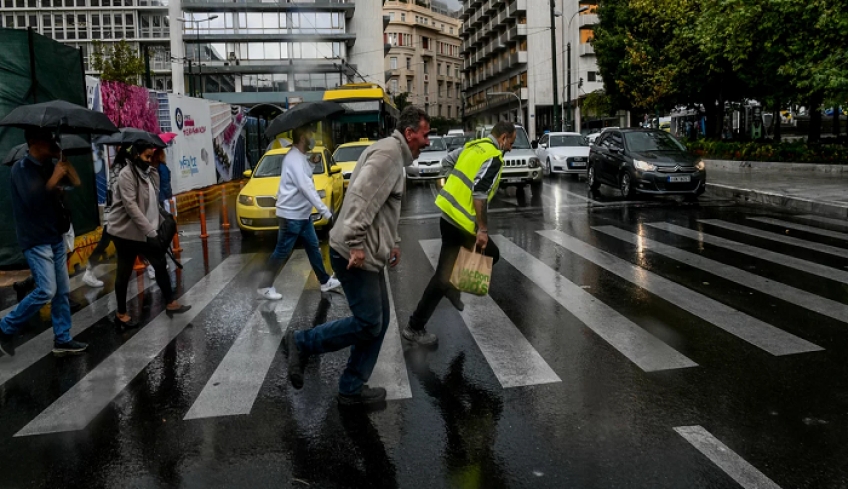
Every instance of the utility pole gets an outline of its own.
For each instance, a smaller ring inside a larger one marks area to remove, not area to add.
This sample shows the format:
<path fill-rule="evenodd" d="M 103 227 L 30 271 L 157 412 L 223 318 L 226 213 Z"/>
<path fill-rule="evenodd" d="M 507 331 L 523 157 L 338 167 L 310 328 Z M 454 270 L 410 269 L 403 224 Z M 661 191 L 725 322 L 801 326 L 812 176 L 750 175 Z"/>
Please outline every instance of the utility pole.
<path fill-rule="evenodd" d="M 151 89 L 153 88 L 152 84 L 150 62 L 149 51 L 149 47 L 147 44 L 143 44 L 143 52 L 145 64 L 145 84 L 146 88 Z"/>
<path fill-rule="evenodd" d="M 554 130 L 561 125 L 559 114 L 558 80 L 557 77 L 557 59 L 556 54 L 557 48 L 556 43 L 555 20 L 555 0 L 550 0 L 550 16 L 551 38 L 552 66 L 552 81 L 553 103 L 553 119 L 551 128 Z"/>

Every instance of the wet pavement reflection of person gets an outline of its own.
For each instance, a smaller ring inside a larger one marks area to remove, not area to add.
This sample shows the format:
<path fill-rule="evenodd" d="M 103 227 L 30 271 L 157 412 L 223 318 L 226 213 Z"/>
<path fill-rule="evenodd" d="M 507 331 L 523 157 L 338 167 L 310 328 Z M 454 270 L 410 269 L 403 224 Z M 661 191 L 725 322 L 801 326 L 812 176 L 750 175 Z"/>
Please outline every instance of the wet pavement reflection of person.
<path fill-rule="evenodd" d="M 447 445 L 444 451 L 444 463 L 449 475 L 452 487 L 467 489 L 491 489 L 508 487 L 502 461 L 498 459 L 494 449 L 497 435 L 497 426 L 503 410 L 503 402 L 501 398 L 489 391 L 469 382 L 464 373 L 465 353 L 461 352 L 450 363 L 447 373 L 440 379 L 428 366 L 429 362 L 411 361 L 410 365 L 418 365 L 413 371 L 427 394 L 431 396 L 445 422 Z M 411 350 L 407 354 L 421 354 Z"/>

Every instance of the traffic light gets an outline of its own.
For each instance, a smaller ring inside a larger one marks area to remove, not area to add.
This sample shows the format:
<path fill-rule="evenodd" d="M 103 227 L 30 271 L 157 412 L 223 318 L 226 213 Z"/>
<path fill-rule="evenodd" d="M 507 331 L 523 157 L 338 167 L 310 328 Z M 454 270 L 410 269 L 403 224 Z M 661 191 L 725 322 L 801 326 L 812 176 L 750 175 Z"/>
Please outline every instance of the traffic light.
<path fill-rule="evenodd" d="M 583 84 L 583 79 L 584 78 L 580 77 L 578 83 L 578 88 L 582 88 Z"/>

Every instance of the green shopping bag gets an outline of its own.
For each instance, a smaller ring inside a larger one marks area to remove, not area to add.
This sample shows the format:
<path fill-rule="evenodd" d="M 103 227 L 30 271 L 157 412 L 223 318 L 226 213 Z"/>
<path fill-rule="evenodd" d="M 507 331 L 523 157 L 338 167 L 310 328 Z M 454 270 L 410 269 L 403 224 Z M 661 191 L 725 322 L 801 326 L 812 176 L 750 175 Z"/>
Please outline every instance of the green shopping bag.
<path fill-rule="evenodd" d="M 490 283 L 493 263 L 493 259 L 483 254 L 470 251 L 463 247 L 461 248 L 453 269 L 450 280 L 451 284 L 462 292 L 483 296 L 488 294 Z"/>

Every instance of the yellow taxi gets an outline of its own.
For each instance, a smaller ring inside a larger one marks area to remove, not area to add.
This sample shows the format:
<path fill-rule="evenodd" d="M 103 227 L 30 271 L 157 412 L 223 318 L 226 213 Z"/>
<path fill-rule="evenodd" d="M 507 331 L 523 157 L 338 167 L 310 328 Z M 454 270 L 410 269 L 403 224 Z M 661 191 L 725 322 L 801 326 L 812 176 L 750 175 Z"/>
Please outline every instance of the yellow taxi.
<path fill-rule="evenodd" d="M 334 153 L 333 157 L 339 167 L 341 166 L 345 189 L 348 187 L 351 176 L 361 155 L 370 145 L 374 144 L 375 141 L 365 138 L 355 142 L 346 143 L 339 146 Z"/>
<path fill-rule="evenodd" d="M 239 194 L 236 206 L 237 223 L 242 234 L 250 234 L 261 231 L 274 231 L 278 229 L 278 223 L 276 215 L 276 199 L 284 157 L 289 151 L 290 147 L 269 150 L 263 156 L 255 170 L 248 170 L 243 174 L 250 179 Z M 330 153 L 325 147 L 318 145 L 306 156 L 313 165 L 313 181 L 321 199 L 336 217 L 340 211 L 343 199 L 344 187 L 341 168 L 336 166 Z M 319 214 L 317 210 L 313 208 L 311 217 L 316 228 L 330 227 L 333 223 Z"/>

